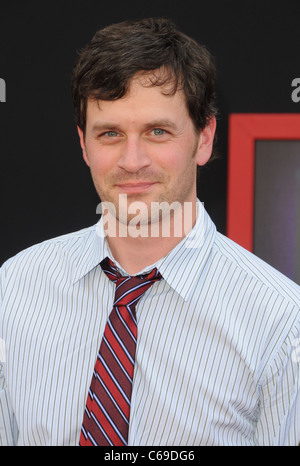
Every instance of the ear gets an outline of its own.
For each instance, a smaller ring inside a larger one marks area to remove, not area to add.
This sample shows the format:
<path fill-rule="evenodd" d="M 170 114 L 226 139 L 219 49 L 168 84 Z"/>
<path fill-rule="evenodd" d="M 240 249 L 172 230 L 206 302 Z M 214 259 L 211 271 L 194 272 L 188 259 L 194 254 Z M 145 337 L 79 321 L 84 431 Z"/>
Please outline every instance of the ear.
<path fill-rule="evenodd" d="M 82 149 L 83 157 L 87 165 L 89 166 L 89 160 L 87 154 L 85 143 L 85 139 L 84 134 L 82 129 L 77 125 L 77 129 L 80 141 L 80 144 Z"/>
<path fill-rule="evenodd" d="M 206 164 L 211 156 L 212 152 L 213 144 L 216 128 L 216 118 L 212 117 L 209 121 L 206 127 L 202 130 L 200 134 L 197 152 L 197 163 L 200 167 Z"/>

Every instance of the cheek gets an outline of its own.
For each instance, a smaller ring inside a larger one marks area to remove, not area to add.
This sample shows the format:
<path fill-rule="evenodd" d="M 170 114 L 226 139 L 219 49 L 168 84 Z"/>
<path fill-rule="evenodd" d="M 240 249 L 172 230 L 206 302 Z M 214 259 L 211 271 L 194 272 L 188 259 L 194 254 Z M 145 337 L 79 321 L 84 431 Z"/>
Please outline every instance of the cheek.
<path fill-rule="evenodd" d="M 159 153 L 157 158 L 156 156 L 156 161 L 159 165 L 164 170 L 174 177 L 178 177 L 189 167 L 190 170 L 191 164 L 195 164 L 192 155 L 193 155 L 192 150 L 187 150 L 187 146 L 183 144 L 169 144 L 171 145 L 164 150 Z"/>
<path fill-rule="evenodd" d="M 87 157 L 89 162 L 89 166 L 91 171 L 95 177 L 107 174 L 109 172 L 113 169 L 114 165 L 114 158 L 106 151 L 102 151 L 90 144 L 87 148 Z"/>

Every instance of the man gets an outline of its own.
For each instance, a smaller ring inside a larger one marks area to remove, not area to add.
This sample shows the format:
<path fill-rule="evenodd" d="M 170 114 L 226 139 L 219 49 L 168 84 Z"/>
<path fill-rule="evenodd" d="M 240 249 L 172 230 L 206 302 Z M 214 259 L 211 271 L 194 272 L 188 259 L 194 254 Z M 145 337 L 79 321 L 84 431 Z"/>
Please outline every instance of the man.
<path fill-rule="evenodd" d="M 6 344 L 1 376 L 0 437 L 2 444 L 35 445 L 270 445 L 296 445 L 300 442 L 299 351 L 299 287 L 281 274 L 219 233 L 197 198 L 196 187 L 197 167 L 206 164 L 211 156 L 216 126 L 214 98 L 214 65 L 207 50 L 180 32 L 167 19 L 147 19 L 113 25 L 97 32 L 90 44 L 81 51 L 73 73 L 72 89 L 81 147 L 100 198 L 103 215 L 98 225 L 33 246 L 5 263 L 1 270 L 1 339 Z"/>

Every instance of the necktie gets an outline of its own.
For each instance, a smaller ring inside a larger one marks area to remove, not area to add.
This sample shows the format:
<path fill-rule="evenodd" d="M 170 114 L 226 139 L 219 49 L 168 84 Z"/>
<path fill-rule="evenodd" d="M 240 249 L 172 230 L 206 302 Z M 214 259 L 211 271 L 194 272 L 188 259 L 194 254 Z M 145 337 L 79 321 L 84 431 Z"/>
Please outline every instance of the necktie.
<path fill-rule="evenodd" d="M 156 267 L 148 274 L 130 277 L 125 277 L 120 274 L 110 259 L 106 258 L 100 264 L 106 274 L 116 285 L 114 303 L 106 325 L 97 358 L 87 399 L 80 439 L 80 446 L 122 446 L 127 445 L 128 437 L 131 396 L 137 336 L 137 326 L 135 308 L 136 304 L 151 285 L 162 278 Z"/>

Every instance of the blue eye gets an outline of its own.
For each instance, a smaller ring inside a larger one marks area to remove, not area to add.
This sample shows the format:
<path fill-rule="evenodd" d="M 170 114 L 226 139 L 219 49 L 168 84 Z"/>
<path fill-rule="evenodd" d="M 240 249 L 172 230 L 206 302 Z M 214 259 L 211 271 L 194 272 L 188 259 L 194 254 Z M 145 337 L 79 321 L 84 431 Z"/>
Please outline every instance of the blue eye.
<path fill-rule="evenodd" d="M 165 134 L 165 130 L 159 128 L 155 128 L 154 130 L 153 128 L 153 132 L 155 136 L 163 136 L 161 135 Z"/>
<path fill-rule="evenodd" d="M 109 131 L 105 133 L 108 137 L 115 137 L 119 134 L 115 131 Z"/>

